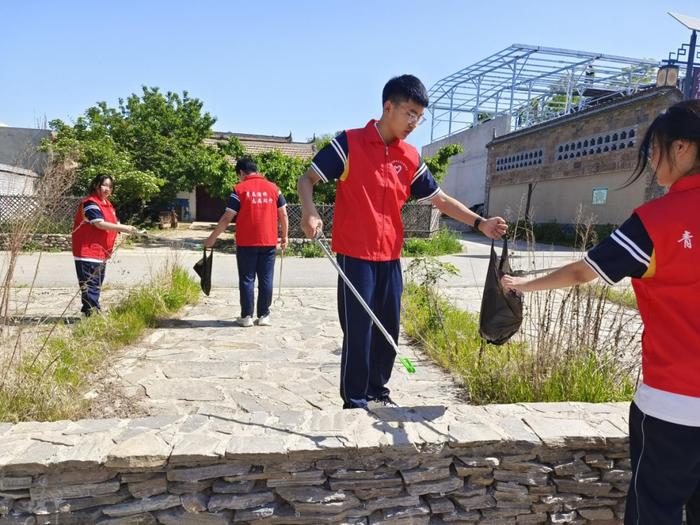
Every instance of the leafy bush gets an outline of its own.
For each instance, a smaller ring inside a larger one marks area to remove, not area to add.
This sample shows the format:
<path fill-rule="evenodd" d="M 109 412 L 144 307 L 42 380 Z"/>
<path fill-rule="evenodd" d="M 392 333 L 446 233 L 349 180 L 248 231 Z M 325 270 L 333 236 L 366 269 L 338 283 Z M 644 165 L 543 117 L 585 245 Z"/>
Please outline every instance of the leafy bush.
<path fill-rule="evenodd" d="M 413 238 L 405 239 L 402 254 L 404 256 L 410 257 L 425 256 L 437 256 L 462 252 L 462 246 L 455 234 L 448 230 L 443 228 L 433 238 Z"/>
<path fill-rule="evenodd" d="M 315 241 L 305 239 L 300 242 L 293 242 L 288 245 L 286 252 L 287 255 L 292 256 L 296 256 L 306 258 L 318 258 L 326 256 L 323 251 Z"/>

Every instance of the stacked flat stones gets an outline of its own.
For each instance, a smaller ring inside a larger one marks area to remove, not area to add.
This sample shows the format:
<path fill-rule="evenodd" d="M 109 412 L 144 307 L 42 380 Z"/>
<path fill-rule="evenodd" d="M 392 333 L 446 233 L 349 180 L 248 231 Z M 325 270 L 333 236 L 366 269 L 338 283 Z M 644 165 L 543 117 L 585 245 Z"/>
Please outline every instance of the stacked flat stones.
<path fill-rule="evenodd" d="M 215 413 L 186 416 L 166 416 L 129 420 L 89 420 L 72 422 L 0 424 L 0 524 L 118 524 L 224 524 L 351 524 L 355 525 L 448 524 L 621 523 L 630 469 L 627 453 L 626 404 L 561 404 L 430 407 L 411 409 L 377 409 L 373 415 L 358 411 L 319 411 L 235 414 Z"/>

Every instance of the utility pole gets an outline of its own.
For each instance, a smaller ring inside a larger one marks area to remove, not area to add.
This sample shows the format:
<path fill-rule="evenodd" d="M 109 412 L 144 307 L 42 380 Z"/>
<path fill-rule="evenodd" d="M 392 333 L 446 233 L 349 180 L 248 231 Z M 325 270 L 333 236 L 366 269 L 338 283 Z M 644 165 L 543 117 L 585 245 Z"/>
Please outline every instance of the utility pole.
<path fill-rule="evenodd" d="M 684 26 L 692 31 L 689 44 L 688 55 L 685 79 L 683 88 L 684 98 L 689 99 L 694 97 L 694 87 L 695 73 L 694 69 L 695 61 L 697 37 L 697 32 L 700 31 L 700 19 L 686 15 L 683 15 L 678 13 L 668 12 L 668 14 Z"/>

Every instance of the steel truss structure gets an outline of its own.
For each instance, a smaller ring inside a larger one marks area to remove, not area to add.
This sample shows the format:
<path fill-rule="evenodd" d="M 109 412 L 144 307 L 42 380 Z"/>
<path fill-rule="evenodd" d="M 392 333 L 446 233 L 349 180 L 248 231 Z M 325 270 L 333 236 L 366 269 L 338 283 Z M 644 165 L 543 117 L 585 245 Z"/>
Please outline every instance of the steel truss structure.
<path fill-rule="evenodd" d="M 516 44 L 475 63 L 438 81 L 429 89 L 430 103 L 428 109 L 431 114 L 431 141 L 446 137 L 500 115 L 510 115 L 512 131 L 570 113 L 613 98 L 624 96 L 653 85 L 658 64 L 656 60 L 646 60 L 581 51 Z"/>

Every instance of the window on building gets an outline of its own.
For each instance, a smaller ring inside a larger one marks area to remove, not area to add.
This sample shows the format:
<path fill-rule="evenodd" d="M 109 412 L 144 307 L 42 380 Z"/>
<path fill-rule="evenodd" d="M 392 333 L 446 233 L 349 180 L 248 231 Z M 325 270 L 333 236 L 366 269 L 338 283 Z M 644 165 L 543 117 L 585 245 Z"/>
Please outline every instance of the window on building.
<path fill-rule="evenodd" d="M 593 188 L 592 195 L 592 205 L 602 205 L 606 204 L 607 200 L 608 188 L 598 187 L 600 188 Z"/>

